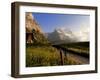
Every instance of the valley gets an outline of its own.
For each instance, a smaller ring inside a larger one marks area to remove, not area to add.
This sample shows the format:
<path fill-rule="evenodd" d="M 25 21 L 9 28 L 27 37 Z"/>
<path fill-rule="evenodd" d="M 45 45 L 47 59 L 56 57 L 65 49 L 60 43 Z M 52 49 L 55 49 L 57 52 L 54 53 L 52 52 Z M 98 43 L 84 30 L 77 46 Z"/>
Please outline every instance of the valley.
<path fill-rule="evenodd" d="M 41 29 L 41 27 L 31 12 L 27 12 L 26 15 L 26 44 L 25 42 L 26 46 L 26 67 L 32 67 L 49 66 L 53 66 L 74 65 L 78 65 L 89 64 L 90 55 L 89 50 L 89 42 L 87 33 L 89 32 L 80 31 L 77 33 L 81 33 L 79 32 L 83 33 L 79 35 L 76 35 L 76 32 L 73 32 L 70 30 L 69 29 L 55 28 L 52 32 L 46 33 Z"/>

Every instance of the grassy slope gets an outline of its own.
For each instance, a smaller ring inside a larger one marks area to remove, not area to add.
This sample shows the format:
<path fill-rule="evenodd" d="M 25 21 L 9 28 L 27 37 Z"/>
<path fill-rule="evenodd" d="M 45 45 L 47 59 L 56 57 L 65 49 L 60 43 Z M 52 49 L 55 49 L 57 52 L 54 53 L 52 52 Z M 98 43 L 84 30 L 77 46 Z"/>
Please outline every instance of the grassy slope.
<path fill-rule="evenodd" d="M 26 67 L 30 67 L 41 66 L 56 66 L 61 65 L 60 61 L 61 61 L 60 57 L 59 50 L 57 50 L 57 49 L 53 47 L 48 45 L 43 45 L 45 46 L 41 45 L 36 46 L 38 45 L 32 45 L 27 47 L 26 48 Z M 85 51 L 89 52 L 89 42 L 79 42 L 77 43 L 63 44 L 59 46 L 61 46 L 67 48 L 73 51 L 75 51 L 81 54 L 83 54 L 79 52 L 81 51 Z M 76 63 L 78 62 L 74 61 L 74 58 L 66 57 L 65 58 L 63 54 L 64 60 L 64 65 L 71 65 L 80 64 L 82 63 Z M 89 53 L 87 54 L 86 52 L 86 55 L 89 55 Z"/>
<path fill-rule="evenodd" d="M 60 55 L 59 57 L 59 52 L 57 51 L 58 50 L 50 46 L 40 46 L 42 47 L 38 46 L 33 46 L 31 47 L 27 47 L 26 50 L 26 66 L 28 67 L 41 66 L 50 66 L 59 65 L 60 63 L 59 59 Z"/>
<path fill-rule="evenodd" d="M 52 47 L 48 46 L 49 47 L 45 46 L 44 47 L 42 46 L 43 47 L 37 46 L 38 47 L 35 46 L 33 47 L 27 47 L 26 50 L 26 67 L 34 67 L 39 66 L 37 67 L 42 66 L 57 66 L 61 65 L 60 61 L 61 63 L 60 55 L 58 50 Z M 64 56 L 63 54 L 64 60 L 64 65 L 75 65 L 80 63 L 75 62 L 72 58 L 64 57 Z"/>

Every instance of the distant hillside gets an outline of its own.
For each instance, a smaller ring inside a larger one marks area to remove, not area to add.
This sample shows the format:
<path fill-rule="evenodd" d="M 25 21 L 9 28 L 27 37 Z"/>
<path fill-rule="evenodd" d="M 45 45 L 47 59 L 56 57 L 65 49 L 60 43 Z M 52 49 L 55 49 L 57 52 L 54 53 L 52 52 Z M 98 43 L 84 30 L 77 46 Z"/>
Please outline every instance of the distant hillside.
<path fill-rule="evenodd" d="M 71 42 L 73 43 L 63 44 L 62 45 L 72 46 L 70 47 L 74 46 L 78 46 L 85 47 L 89 47 L 90 43 L 88 42 Z"/>

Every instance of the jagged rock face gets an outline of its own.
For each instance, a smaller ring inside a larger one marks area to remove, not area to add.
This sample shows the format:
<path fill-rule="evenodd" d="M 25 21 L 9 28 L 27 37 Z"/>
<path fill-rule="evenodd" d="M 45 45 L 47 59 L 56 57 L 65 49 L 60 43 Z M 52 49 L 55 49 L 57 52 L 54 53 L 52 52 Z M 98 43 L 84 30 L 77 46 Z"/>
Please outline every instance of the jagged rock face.
<path fill-rule="evenodd" d="M 34 15 L 33 17 L 32 13 L 28 12 L 26 14 L 26 43 L 39 44 L 48 44 L 49 42 L 46 37 L 45 37 L 43 32 L 42 31 L 42 30 L 39 25 L 35 20 Z"/>
<path fill-rule="evenodd" d="M 48 40 L 54 44 L 62 44 L 67 43 L 76 42 L 77 40 L 73 33 L 71 31 L 67 30 L 63 31 L 65 30 L 59 29 L 55 29 L 54 32 L 48 34 L 47 36 Z"/>
<path fill-rule="evenodd" d="M 37 32 L 43 33 L 42 32 L 41 28 L 40 28 L 38 23 L 35 21 L 34 17 L 31 12 L 27 12 L 26 15 L 26 32 L 32 32 L 34 30 Z"/>

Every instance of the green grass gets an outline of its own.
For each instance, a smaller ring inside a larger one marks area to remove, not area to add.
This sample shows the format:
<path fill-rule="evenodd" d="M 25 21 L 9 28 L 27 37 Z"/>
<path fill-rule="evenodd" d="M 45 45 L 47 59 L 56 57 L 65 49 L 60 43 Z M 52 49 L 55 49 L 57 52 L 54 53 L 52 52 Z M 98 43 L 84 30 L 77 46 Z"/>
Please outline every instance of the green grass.
<path fill-rule="evenodd" d="M 56 66 L 61 65 L 61 61 L 59 51 L 57 49 L 50 46 L 40 46 L 42 47 L 38 46 L 33 46 L 35 47 L 31 46 L 33 47 L 27 47 L 26 50 L 26 67 L 34 67 L 39 66 L 37 67 L 42 66 Z M 64 65 L 72 65 L 79 64 L 76 62 L 71 58 L 64 57 L 64 55 L 62 55 L 64 59 Z"/>
<path fill-rule="evenodd" d="M 51 66 L 60 65 L 60 56 L 58 50 L 50 46 L 33 46 L 31 47 L 27 47 L 26 50 L 26 66 L 28 67 L 41 66 Z"/>
<path fill-rule="evenodd" d="M 27 47 L 26 50 L 26 67 L 34 67 L 39 66 L 37 67 L 42 66 L 57 66 L 61 65 L 61 60 L 60 55 L 58 50 L 52 47 L 48 46 L 41 46 L 43 47 L 37 46 L 33 46 L 35 47 Z M 65 58 L 63 54 L 64 60 L 64 65 L 75 65 L 80 63 L 75 62 L 72 58 L 66 57 Z"/>
<path fill-rule="evenodd" d="M 51 46 L 47 45 L 27 45 L 26 50 L 26 67 L 34 67 L 39 66 L 37 67 L 42 66 L 57 66 L 61 65 L 61 61 L 60 54 L 59 50 L 58 50 L 50 45 Z M 84 53 L 86 56 L 89 55 L 89 42 L 80 42 L 82 43 L 77 43 L 65 44 L 59 45 L 61 46 L 76 52 L 78 52 L 78 54 L 84 54 L 80 52 L 86 52 Z M 63 53 L 62 57 L 63 55 L 64 65 L 76 65 L 81 64 L 83 63 L 76 62 L 73 56 L 73 59 L 72 57 L 64 56 L 64 55 Z"/>

